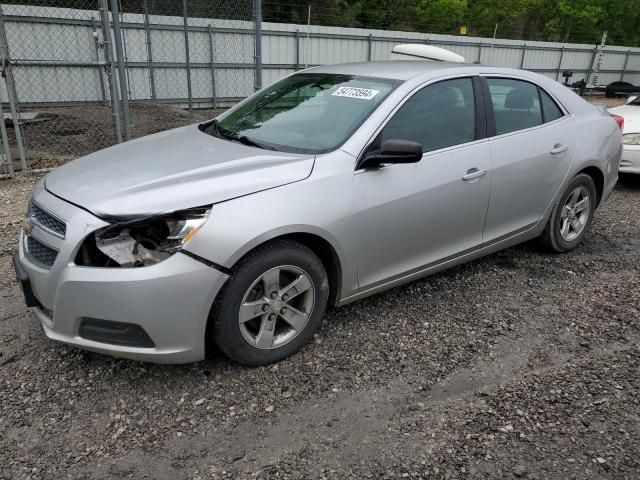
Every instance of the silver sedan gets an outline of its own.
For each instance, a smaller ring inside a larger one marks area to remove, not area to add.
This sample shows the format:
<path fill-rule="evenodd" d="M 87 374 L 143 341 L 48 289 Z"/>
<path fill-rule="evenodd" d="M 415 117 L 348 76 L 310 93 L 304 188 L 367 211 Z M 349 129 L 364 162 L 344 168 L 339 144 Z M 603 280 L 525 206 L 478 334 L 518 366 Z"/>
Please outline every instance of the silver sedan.
<path fill-rule="evenodd" d="M 215 346 L 237 362 L 256 366 L 277 361 L 299 350 L 314 334 L 328 304 L 338 306 L 537 237 L 554 252 L 570 251 L 583 240 L 598 206 L 605 201 L 615 186 L 622 148 L 620 129 L 612 117 L 549 78 L 526 71 L 444 62 L 391 61 L 318 67 L 293 74 L 264 89 L 212 121 L 152 135 L 94 153 L 55 170 L 35 187 L 14 263 L 26 298 L 49 338 L 87 349 L 127 358 L 168 363 L 199 361 Z"/>

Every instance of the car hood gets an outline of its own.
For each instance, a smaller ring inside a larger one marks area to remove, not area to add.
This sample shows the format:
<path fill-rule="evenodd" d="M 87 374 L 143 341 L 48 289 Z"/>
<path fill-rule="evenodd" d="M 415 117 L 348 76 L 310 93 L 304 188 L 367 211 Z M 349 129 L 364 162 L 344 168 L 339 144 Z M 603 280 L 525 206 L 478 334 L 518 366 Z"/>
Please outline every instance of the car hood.
<path fill-rule="evenodd" d="M 609 113 L 621 116 L 624 118 L 624 127 L 623 134 L 634 133 L 640 133 L 640 106 L 636 105 L 624 105 L 622 106 L 608 109 Z"/>
<path fill-rule="evenodd" d="M 166 212 L 216 203 L 307 178 L 313 169 L 314 156 L 264 150 L 211 136 L 200 131 L 196 124 L 163 132 L 127 142 L 93 153 L 56 169 L 45 178 L 45 187 L 53 194 L 90 211 L 99 217 L 127 217 Z"/>

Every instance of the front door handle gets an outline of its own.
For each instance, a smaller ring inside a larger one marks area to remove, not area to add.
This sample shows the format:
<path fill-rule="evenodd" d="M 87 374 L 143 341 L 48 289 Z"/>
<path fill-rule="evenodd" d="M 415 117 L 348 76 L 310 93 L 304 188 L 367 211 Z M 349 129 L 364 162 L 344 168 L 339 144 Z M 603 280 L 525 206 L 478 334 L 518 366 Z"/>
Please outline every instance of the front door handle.
<path fill-rule="evenodd" d="M 467 173 L 461 178 L 465 181 L 469 181 L 476 180 L 485 175 L 486 175 L 487 171 L 486 169 L 482 169 L 472 168 L 467 171 Z"/>
<path fill-rule="evenodd" d="M 555 144 L 550 153 L 556 155 L 554 154 L 559 154 L 564 152 L 568 150 L 568 146 L 560 144 Z"/>

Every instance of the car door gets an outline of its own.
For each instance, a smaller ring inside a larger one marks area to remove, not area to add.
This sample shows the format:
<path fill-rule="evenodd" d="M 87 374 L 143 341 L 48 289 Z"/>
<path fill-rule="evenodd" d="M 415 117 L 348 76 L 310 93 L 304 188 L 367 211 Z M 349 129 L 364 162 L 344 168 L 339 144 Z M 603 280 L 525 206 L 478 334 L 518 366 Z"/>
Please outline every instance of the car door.
<path fill-rule="evenodd" d="M 383 141 L 391 138 L 415 141 L 421 144 L 424 154 L 420 162 L 413 164 L 397 164 L 375 169 L 357 170 L 354 175 L 356 211 L 352 226 L 358 234 L 358 277 L 361 290 L 388 281 L 478 246 L 482 243 L 482 232 L 490 195 L 491 169 L 490 149 L 486 138 L 482 94 L 478 80 L 467 77 L 451 79 L 428 85 L 414 93 L 395 113 L 378 134 L 370 148 L 374 148 Z"/>
<path fill-rule="evenodd" d="M 525 80 L 512 78 L 487 77 L 485 94 L 489 116 L 488 135 L 495 134 L 489 141 L 493 163 L 492 191 L 483 238 L 485 243 L 490 243 L 528 229 L 538 223 L 560 187 L 567 174 L 574 156 L 577 136 L 574 118 L 566 114 L 555 100 L 542 88 Z"/>

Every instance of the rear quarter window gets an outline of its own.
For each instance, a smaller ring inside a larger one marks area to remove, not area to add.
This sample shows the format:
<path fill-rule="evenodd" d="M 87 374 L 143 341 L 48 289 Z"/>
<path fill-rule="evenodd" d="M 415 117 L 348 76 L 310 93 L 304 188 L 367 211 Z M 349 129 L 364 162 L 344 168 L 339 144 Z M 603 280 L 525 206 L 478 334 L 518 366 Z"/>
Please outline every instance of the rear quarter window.
<path fill-rule="evenodd" d="M 564 114 L 560 108 L 552 98 L 543 89 L 539 89 L 542 106 L 544 121 L 546 123 L 551 122 L 560 118 L 564 116 Z"/>

